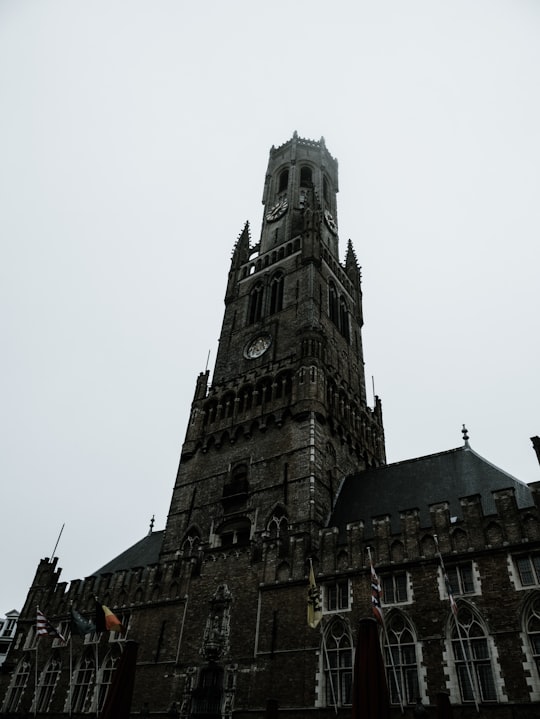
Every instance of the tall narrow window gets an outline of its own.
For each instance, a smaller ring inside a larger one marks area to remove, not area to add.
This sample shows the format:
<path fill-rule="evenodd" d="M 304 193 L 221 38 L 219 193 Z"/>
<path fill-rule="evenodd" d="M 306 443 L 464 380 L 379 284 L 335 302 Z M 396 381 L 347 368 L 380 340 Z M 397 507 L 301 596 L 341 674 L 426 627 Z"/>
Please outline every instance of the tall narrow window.
<path fill-rule="evenodd" d="M 22 695 L 23 695 L 29 680 L 31 665 L 27 656 L 24 656 L 18 665 L 13 675 L 9 689 L 8 689 L 2 710 L 7 714 L 16 712 L 19 708 Z"/>
<path fill-rule="evenodd" d="M 350 337 L 349 324 L 349 316 L 346 303 L 343 298 L 340 298 L 339 315 L 339 327 L 342 335 L 349 341 Z"/>
<path fill-rule="evenodd" d="M 415 702 L 418 695 L 418 675 L 416 651 L 416 642 L 412 630 L 401 613 L 392 613 L 387 622 L 387 643 L 385 647 L 385 659 L 390 690 L 391 704 L 400 704 L 400 699 L 405 704 L 411 704 Z"/>
<path fill-rule="evenodd" d="M 328 627 L 325 634 L 326 652 L 321 651 L 321 656 L 326 656 L 324 662 L 325 690 L 327 706 L 346 706 L 351 704 L 352 671 L 353 661 L 352 646 L 349 632 L 344 621 L 336 618 Z"/>
<path fill-rule="evenodd" d="M 72 690 L 71 705 L 72 712 L 79 713 L 89 711 L 93 692 L 95 675 L 95 665 L 92 657 L 90 653 L 86 653 L 82 658 L 75 674 Z"/>
<path fill-rule="evenodd" d="M 282 274 L 278 272 L 272 279 L 270 285 L 270 314 L 273 314 L 282 310 L 283 306 L 283 289 L 284 279 Z"/>
<path fill-rule="evenodd" d="M 312 172 L 311 168 L 305 166 L 301 168 L 300 175 L 300 186 L 305 187 L 310 187 L 312 184 Z"/>
<path fill-rule="evenodd" d="M 338 308 L 338 300 L 336 290 L 334 283 L 330 281 L 328 287 L 328 291 L 329 313 L 330 318 L 337 326 L 339 317 Z"/>
<path fill-rule="evenodd" d="M 453 625 L 452 636 L 452 645 L 456 672 L 458 679 L 462 702 L 473 702 L 475 698 L 475 686 L 479 691 L 478 701 L 496 701 L 497 697 L 488 639 L 482 626 L 469 607 L 461 605 L 456 620 Z"/>
<path fill-rule="evenodd" d="M 107 655 L 103 664 L 101 672 L 101 678 L 99 683 L 98 704 L 98 711 L 101 712 L 104 704 L 109 687 L 111 683 L 114 672 L 118 659 L 118 655 L 111 651 Z"/>
<path fill-rule="evenodd" d="M 37 696 L 37 712 L 42 713 L 46 713 L 53 695 L 56 684 L 60 675 L 61 667 L 61 662 L 53 656 L 47 664 L 40 678 Z"/>
<path fill-rule="evenodd" d="M 280 173 L 279 180 L 279 187 L 278 192 L 280 193 L 286 191 L 288 186 L 289 172 L 286 168 L 285 170 L 284 170 Z"/>
<path fill-rule="evenodd" d="M 262 316 L 263 300 L 263 288 L 262 283 L 257 283 L 251 291 L 249 299 L 248 319 L 248 323 L 252 324 L 260 320 Z"/>
<path fill-rule="evenodd" d="M 323 177 L 323 195 L 325 202 L 329 202 L 329 184 L 327 178 L 325 177 L 327 176 Z"/>
<path fill-rule="evenodd" d="M 540 677 L 540 596 L 533 601 L 530 607 L 526 622 L 526 629 L 533 658 L 537 668 L 538 674 Z"/>

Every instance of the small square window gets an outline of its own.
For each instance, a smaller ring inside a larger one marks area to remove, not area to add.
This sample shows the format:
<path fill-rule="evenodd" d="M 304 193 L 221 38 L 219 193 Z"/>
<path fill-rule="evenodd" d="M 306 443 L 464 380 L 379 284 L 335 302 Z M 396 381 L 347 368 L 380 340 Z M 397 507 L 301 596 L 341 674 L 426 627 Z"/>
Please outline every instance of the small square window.
<path fill-rule="evenodd" d="M 383 604 L 388 604 L 403 603 L 408 601 L 407 572 L 397 572 L 390 575 L 385 575 L 381 577 L 382 599 Z"/>
<path fill-rule="evenodd" d="M 323 589 L 324 603 L 324 611 L 329 612 L 334 612 L 347 610 L 350 608 L 349 593 L 349 584 L 348 580 L 342 580 L 329 584 L 325 584 Z"/>
<path fill-rule="evenodd" d="M 461 595 L 475 593 L 475 588 L 473 576 L 472 563 L 469 562 L 451 567 L 447 569 L 447 574 L 453 594 L 458 596 Z"/>
<path fill-rule="evenodd" d="M 523 586 L 535 586 L 540 584 L 540 554 L 532 554 L 528 555 L 523 555 L 515 558 L 515 563 L 518 570 L 520 581 Z"/>

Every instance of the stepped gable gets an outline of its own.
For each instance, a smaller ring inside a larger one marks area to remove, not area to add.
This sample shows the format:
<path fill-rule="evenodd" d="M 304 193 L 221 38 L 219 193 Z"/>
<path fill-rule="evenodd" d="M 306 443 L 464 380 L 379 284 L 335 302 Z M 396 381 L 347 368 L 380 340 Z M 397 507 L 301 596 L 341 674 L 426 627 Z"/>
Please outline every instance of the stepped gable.
<path fill-rule="evenodd" d="M 164 530 L 150 533 L 120 554 L 91 575 L 96 576 L 107 573 L 112 573 L 123 570 L 127 570 L 150 565 L 158 562 L 164 533 Z"/>
<path fill-rule="evenodd" d="M 462 518 L 460 498 L 479 494 L 484 515 L 497 513 L 492 491 L 510 488 L 514 489 L 517 505 L 520 509 L 534 505 L 531 492 L 528 486 L 483 458 L 467 445 L 454 449 L 363 471 L 345 478 L 327 526 L 339 528 L 341 540 L 345 540 L 347 524 L 363 520 L 365 528 L 365 538 L 373 536 L 372 518 L 390 515 L 393 534 L 400 532 L 400 512 L 415 508 L 419 510 L 421 526 L 429 526 L 431 522 L 429 511 L 430 505 L 442 502 L 448 503 L 451 516 Z"/>

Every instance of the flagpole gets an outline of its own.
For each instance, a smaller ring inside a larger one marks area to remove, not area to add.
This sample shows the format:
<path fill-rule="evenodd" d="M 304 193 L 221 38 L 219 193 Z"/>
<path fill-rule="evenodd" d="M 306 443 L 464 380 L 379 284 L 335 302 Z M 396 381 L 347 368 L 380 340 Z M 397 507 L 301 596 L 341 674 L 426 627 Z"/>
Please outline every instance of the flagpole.
<path fill-rule="evenodd" d="M 397 671 L 395 665 L 392 651 L 389 640 L 385 622 L 381 611 L 379 612 L 380 622 L 383 632 L 383 642 L 382 653 L 384 657 L 384 645 L 387 644 L 389 653 L 391 666 L 392 667 L 395 684 L 402 715 L 404 712 L 404 708 L 403 701 L 397 675 Z M 377 576 L 373 566 L 370 547 L 368 546 L 367 548 L 370 565 L 371 575 Z M 399 651 L 399 644 L 398 649 Z"/>
<path fill-rule="evenodd" d="M 452 597 L 450 596 L 449 589 L 451 590 L 451 586 L 447 575 L 444 563 L 440 550 L 438 542 L 438 538 L 436 534 L 433 534 L 434 539 L 438 556 L 445 581 L 445 584 L 453 615 L 463 657 L 469 681 L 471 685 L 476 711 L 479 712 L 479 707 L 478 694 L 475 674 L 471 672 L 463 640 L 457 615 L 457 604 L 455 610 L 452 606 Z M 470 642 L 468 642 L 469 646 L 469 654 L 472 658 L 472 654 L 470 648 Z"/>
<path fill-rule="evenodd" d="M 53 559 L 60 540 L 64 527 L 65 527 L 65 523 L 63 523 L 55 545 L 53 551 L 51 555 L 51 562 Z"/>
<path fill-rule="evenodd" d="M 73 715 L 72 714 L 72 684 L 73 664 L 72 641 L 72 633 L 70 630 L 70 644 L 69 667 L 69 716 Z"/>
<path fill-rule="evenodd" d="M 37 631 L 37 619 L 36 622 L 36 643 L 35 666 L 35 684 L 34 707 L 34 717 L 36 716 L 37 708 L 37 701 L 38 679 L 38 656 L 39 640 L 40 636 Z M 39 606 L 38 604 L 36 610 L 36 617 L 38 616 Z"/>

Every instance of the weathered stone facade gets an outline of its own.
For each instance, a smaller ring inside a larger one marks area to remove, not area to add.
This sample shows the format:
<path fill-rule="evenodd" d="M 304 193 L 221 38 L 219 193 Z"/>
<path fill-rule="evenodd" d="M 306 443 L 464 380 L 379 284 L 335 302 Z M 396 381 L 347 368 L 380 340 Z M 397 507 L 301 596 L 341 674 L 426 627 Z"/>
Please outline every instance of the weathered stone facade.
<path fill-rule="evenodd" d="M 527 487 L 479 457 L 469 446 L 395 465 L 386 465 L 381 403 L 367 406 L 362 349 L 362 299 L 359 268 L 350 242 L 344 264 L 339 262 L 337 236 L 337 163 L 321 142 L 295 137 L 271 151 L 263 198 L 265 214 L 259 243 L 252 245 L 247 225 L 236 243 L 228 279 L 223 327 L 211 386 L 208 372 L 199 376 L 165 531 L 152 533 L 90 577 L 68 584 L 60 582 L 57 559 L 41 561 L 20 617 L 16 638 L 0 683 L 0 699 L 4 714 L 31 711 L 48 715 L 98 713 L 125 638 L 139 642 L 133 714 L 146 704 L 151 716 L 165 716 L 174 703 L 182 718 L 320 717 L 349 716 L 354 646 L 359 619 L 371 614 L 370 555 L 382 582 L 386 656 L 394 716 L 401 716 L 399 701 L 410 716 L 417 698 L 434 707 L 439 693 L 446 692 L 462 716 L 533 717 L 540 712 L 540 483 Z M 35 605 L 68 634 L 70 607 L 90 617 L 96 596 L 129 626 L 126 637 L 108 633 L 71 638 L 71 649 L 57 640 L 35 640 Z M 323 619 L 315 630 L 306 625 L 306 603 L 310 562 L 322 591 Z M 441 560 L 445 565 L 457 605 L 457 618 L 451 611 Z"/>

